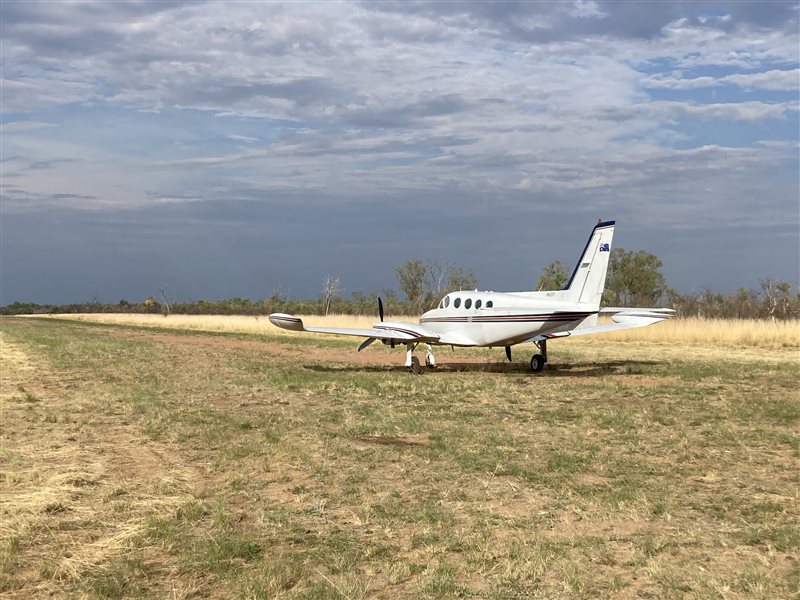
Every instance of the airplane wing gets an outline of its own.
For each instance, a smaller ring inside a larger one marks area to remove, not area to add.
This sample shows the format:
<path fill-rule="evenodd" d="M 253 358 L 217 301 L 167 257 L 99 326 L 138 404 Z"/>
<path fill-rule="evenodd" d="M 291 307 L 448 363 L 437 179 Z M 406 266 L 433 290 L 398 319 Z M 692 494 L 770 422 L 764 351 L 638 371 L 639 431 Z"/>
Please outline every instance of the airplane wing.
<path fill-rule="evenodd" d="M 531 338 L 529 342 L 537 342 L 556 338 L 610 332 L 647 326 L 666 320 L 674 316 L 675 310 L 663 308 L 632 308 L 610 307 L 601 309 L 600 314 L 611 314 L 613 323 L 544 334 Z"/>
<path fill-rule="evenodd" d="M 368 329 L 324 327 L 306 327 L 299 317 L 283 313 L 274 313 L 269 315 L 270 322 L 276 326 L 288 330 L 365 337 L 372 341 L 379 339 L 397 343 L 420 342 L 430 343 L 439 341 L 439 335 L 418 324 L 402 322 L 381 322 Z M 365 348 L 369 344 L 365 343 L 358 350 Z"/>

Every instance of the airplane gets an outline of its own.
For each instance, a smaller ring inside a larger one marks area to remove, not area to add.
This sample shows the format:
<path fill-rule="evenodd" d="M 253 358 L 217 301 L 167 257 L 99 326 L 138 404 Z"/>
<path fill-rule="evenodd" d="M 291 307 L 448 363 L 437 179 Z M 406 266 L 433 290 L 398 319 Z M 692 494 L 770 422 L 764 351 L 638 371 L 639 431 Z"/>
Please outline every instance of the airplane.
<path fill-rule="evenodd" d="M 378 298 L 379 322 L 370 329 L 323 327 L 306 327 L 300 318 L 284 313 L 271 313 L 268 320 L 276 326 L 287 330 L 364 337 L 365 341 L 357 348 L 359 352 L 377 340 L 392 347 L 406 345 L 405 367 L 418 375 L 422 370 L 419 359 L 413 354 L 419 344 L 426 344 L 425 366 L 429 368 L 437 367 L 432 346 L 487 347 L 504 347 L 507 358 L 511 362 L 511 346 L 531 341 L 539 350 L 530 359 L 531 372 L 540 373 L 548 361 L 547 342 L 552 339 L 622 330 L 651 325 L 673 317 L 675 310 L 663 308 L 599 308 L 604 289 L 615 222 L 598 220 L 565 288 L 557 291 L 536 291 L 504 292 L 460 290 L 446 294 L 435 308 L 422 314 L 418 323 L 384 321 L 383 302 Z M 597 325 L 598 314 L 610 314 L 613 322 Z"/>

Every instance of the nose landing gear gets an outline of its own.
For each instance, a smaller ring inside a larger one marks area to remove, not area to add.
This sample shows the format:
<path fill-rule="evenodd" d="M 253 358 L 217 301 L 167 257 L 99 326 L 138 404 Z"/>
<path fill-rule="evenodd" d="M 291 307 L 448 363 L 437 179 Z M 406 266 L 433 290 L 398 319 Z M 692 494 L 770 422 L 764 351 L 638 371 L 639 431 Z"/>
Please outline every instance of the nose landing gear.
<path fill-rule="evenodd" d="M 416 374 L 421 374 L 422 368 L 419 360 L 413 353 L 418 344 L 414 343 L 406 343 L 406 358 L 405 365 L 409 372 Z M 432 369 L 437 367 L 430 343 L 425 345 L 427 349 L 425 359 L 425 366 Z"/>
<path fill-rule="evenodd" d="M 425 360 L 425 364 L 427 368 L 436 368 L 436 363 L 435 358 L 432 351 L 432 347 L 430 344 L 426 344 L 427 350 Z"/>

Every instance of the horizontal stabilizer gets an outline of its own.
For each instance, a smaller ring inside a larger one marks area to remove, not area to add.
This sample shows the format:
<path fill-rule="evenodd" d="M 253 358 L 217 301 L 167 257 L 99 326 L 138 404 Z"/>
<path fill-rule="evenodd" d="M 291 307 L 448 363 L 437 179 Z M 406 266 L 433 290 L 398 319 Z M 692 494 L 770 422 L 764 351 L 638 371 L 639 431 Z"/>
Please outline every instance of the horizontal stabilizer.
<path fill-rule="evenodd" d="M 534 342 L 557 338 L 610 332 L 647 326 L 666 320 L 674 316 L 675 310 L 663 308 L 607 308 L 600 309 L 600 313 L 611 314 L 613 323 L 575 329 L 568 331 L 556 332 L 537 336 L 527 341 Z"/>
<path fill-rule="evenodd" d="M 639 313 L 656 314 L 668 316 L 673 316 L 677 312 L 673 309 L 665 308 L 644 308 L 622 307 L 604 307 L 599 310 L 599 314 L 616 314 L 620 313 L 631 314 Z"/>

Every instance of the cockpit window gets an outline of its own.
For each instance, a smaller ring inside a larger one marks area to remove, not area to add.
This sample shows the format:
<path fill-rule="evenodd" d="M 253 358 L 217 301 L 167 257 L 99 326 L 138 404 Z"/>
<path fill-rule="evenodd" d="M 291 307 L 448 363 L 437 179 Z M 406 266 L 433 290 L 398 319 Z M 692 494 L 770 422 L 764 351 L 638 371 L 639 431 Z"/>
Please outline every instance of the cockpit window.
<path fill-rule="evenodd" d="M 461 304 L 461 299 L 456 297 L 453 304 L 454 308 L 459 308 Z"/>
<path fill-rule="evenodd" d="M 444 306 L 446 309 L 449 305 L 450 301 L 450 297 L 448 296 L 447 295 L 444 299 Z"/>
<path fill-rule="evenodd" d="M 480 309 L 482 304 L 482 301 L 479 299 L 475 301 L 475 307 L 476 309 Z"/>
<path fill-rule="evenodd" d="M 464 305 L 465 309 L 469 309 L 470 308 L 472 304 L 472 300 L 468 298 L 468 299 L 465 300 Z"/>
<path fill-rule="evenodd" d="M 486 303 L 486 308 L 492 308 L 493 306 L 493 302 L 492 300 L 488 300 Z"/>

